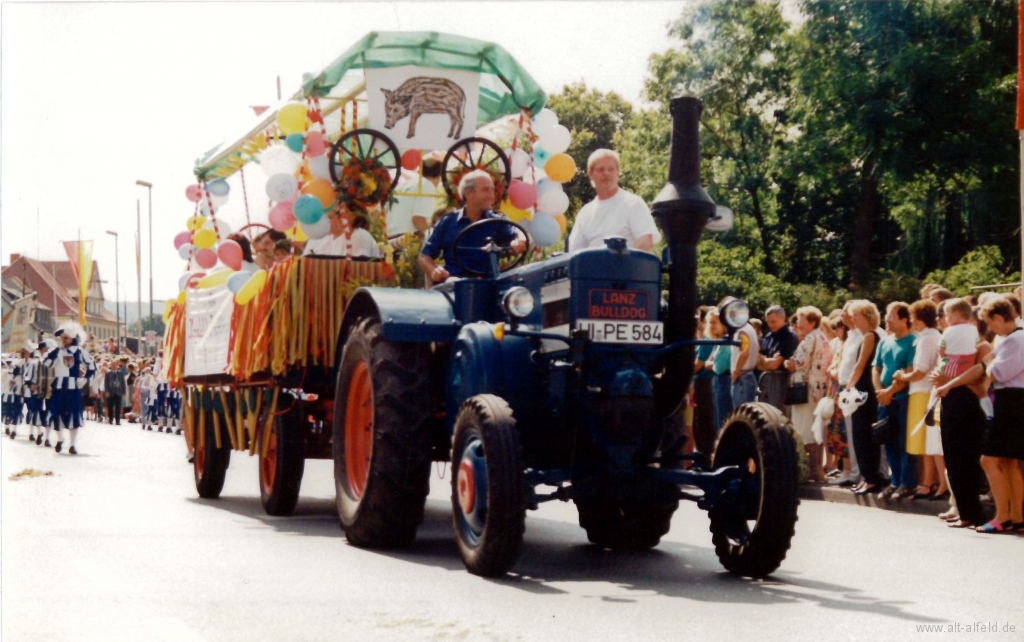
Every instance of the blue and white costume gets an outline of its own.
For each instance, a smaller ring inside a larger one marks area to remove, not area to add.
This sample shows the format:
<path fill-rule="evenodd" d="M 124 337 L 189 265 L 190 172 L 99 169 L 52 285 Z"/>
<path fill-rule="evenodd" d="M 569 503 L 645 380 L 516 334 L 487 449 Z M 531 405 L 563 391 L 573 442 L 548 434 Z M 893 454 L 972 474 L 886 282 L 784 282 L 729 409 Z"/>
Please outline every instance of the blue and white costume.
<path fill-rule="evenodd" d="M 84 421 L 82 399 L 82 392 L 89 384 L 91 377 L 95 375 L 96 369 L 95 363 L 89 354 L 78 345 L 79 338 L 75 337 L 69 346 L 54 348 L 42 361 L 54 370 L 51 399 L 51 416 L 53 428 L 58 429 L 58 442 L 56 448 L 59 453 L 63 442 L 62 428 L 69 431 L 71 440 L 71 453 L 74 449 L 75 431 L 83 425 Z M 62 328 L 55 333 L 60 339 L 65 333 L 74 336 L 70 329 Z"/>
<path fill-rule="evenodd" d="M 39 381 L 41 374 L 40 361 L 38 357 L 38 346 L 30 345 L 25 347 L 31 356 L 26 360 L 23 371 L 23 395 L 26 408 L 26 422 L 30 427 L 30 440 L 35 440 L 37 432 L 41 432 L 42 423 L 41 419 L 42 397 L 42 391 Z"/>

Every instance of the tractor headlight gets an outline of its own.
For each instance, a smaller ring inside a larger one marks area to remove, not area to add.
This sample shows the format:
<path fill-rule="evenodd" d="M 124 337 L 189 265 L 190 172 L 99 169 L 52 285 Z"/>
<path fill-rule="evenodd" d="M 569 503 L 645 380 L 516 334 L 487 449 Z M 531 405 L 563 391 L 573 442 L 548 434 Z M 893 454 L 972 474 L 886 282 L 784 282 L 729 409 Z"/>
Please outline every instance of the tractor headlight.
<path fill-rule="evenodd" d="M 721 321 L 731 330 L 735 331 L 742 327 L 748 322 L 750 315 L 748 306 L 744 301 L 737 299 L 733 299 L 722 305 L 719 311 Z"/>
<path fill-rule="evenodd" d="M 502 300 L 502 306 L 506 313 L 513 319 L 517 321 L 521 321 L 530 315 L 534 311 L 535 301 L 533 295 L 526 287 L 517 286 L 510 289 L 504 296 Z"/>

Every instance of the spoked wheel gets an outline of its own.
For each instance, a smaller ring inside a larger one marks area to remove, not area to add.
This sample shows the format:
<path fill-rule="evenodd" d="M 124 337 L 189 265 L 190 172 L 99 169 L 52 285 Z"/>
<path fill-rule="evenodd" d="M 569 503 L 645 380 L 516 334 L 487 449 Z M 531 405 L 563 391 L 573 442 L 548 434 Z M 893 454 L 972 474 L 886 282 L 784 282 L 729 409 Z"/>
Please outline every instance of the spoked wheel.
<path fill-rule="evenodd" d="M 217 498 L 222 491 L 230 458 L 231 449 L 227 434 L 221 433 L 221 447 L 217 448 L 216 435 L 217 427 L 214 423 L 214 411 L 197 409 L 195 413 L 194 425 L 197 431 L 193 463 L 195 484 L 199 496 L 203 498 Z"/>
<path fill-rule="evenodd" d="M 521 449 L 511 410 L 505 400 L 492 395 L 477 395 L 464 403 L 456 421 L 452 458 L 455 471 L 452 482 L 453 523 L 460 552 L 467 569 L 474 574 L 491 577 L 504 575 L 514 564 L 521 548 L 525 527 L 525 484 L 521 461 Z"/>
<path fill-rule="evenodd" d="M 268 515 L 281 516 L 288 515 L 293 512 L 298 500 L 305 460 L 302 415 L 294 406 L 292 410 L 280 416 L 275 417 L 270 427 L 270 432 L 264 436 L 261 446 L 259 468 L 261 502 Z"/>
<path fill-rule="evenodd" d="M 347 133 L 340 137 L 330 150 L 328 167 L 331 178 L 336 185 L 341 180 L 344 167 L 356 161 L 361 161 L 368 159 L 379 161 L 393 176 L 391 187 L 397 185 L 401 172 L 400 164 L 401 160 L 398 148 L 388 136 L 376 130 L 367 128 L 360 128 Z"/>
<path fill-rule="evenodd" d="M 729 416 L 720 434 L 714 453 L 713 469 L 736 466 L 748 475 L 733 502 L 720 505 L 710 511 L 710 526 L 717 555 L 725 568 L 735 575 L 762 578 L 775 571 L 782 564 L 790 545 L 797 519 L 798 495 L 798 468 L 796 447 L 788 421 L 777 409 L 764 403 L 743 404 Z"/>
<path fill-rule="evenodd" d="M 433 449 L 430 377 L 427 344 L 392 343 L 383 339 L 378 319 L 365 319 L 351 331 L 345 343 L 336 388 L 333 427 L 336 497 L 340 523 L 350 544 L 367 547 L 388 547 L 411 543 L 423 518 Z"/>
<path fill-rule="evenodd" d="M 511 165 L 504 151 L 494 142 L 486 138 L 474 137 L 458 141 L 447 152 L 442 163 L 442 183 L 449 197 L 459 202 L 457 192 L 459 182 L 464 175 L 476 169 L 481 169 L 490 173 L 495 185 L 496 206 L 502 201 L 511 181 Z"/>

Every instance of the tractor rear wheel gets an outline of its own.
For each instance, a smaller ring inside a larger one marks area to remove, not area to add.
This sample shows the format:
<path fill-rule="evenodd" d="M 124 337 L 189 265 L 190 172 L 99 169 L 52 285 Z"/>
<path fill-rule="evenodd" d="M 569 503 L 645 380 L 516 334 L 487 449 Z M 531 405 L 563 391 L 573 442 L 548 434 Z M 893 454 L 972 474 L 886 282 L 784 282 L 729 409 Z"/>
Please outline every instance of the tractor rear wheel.
<path fill-rule="evenodd" d="M 788 419 L 775 408 L 765 403 L 743 404 L 730 415 L 720 433 L 714 454 L 713 469 L 736 465 L 750 473 L 750 478 L 742 487 L 735 501 L 717 506 L 709 512 L 711 532 L 718 559 L 728 571 L 739 576 L 762 578 L 774 572 L 784 560 L 794 534 L 798 504 L 798 455 Z"/>
<path fill-rule="evenodd" d="M 333 447 L 337 507 L 341 526 L 349 542 L 360 547 L 391 547 L 411 543 L 422 520 L 428 490 L 433 443 L 428 345 L 416 343 L 393 343 L 383 339 L 379 319 L 369 318 L 360 322 L 349 334 L 342 355 L 336 387 L 333 426 Z"/>
<path fill-rule="evenodd" d="M 259 474 L 261 501 L 267 514 L 275 516 L 286 516 L 293 512 L 297 503 L 304 469 L 305 454 L 302 418 L 302 413 L 296 408 L 294 399 L 289 397 L 283 400 L 284 404 L 292 403 L 292 410 L 274 418 L 270 426 L 270 434 L 264 437 L 261 447 L 259 466 Z"/>
<path fill-rule="evenodd" d="M 516 561 L 522 544 L 525 527 L 525 483 L 521 458 L 521 448 L 511 409 L 503 399 L 493 395 L 484 394 L 472 397 L 464 403 L 456 420 L 451 460 L 453 465 L 452 494 L 453 523 L 460 552 L 468 572 L 487 577 L 499 577 L 507 573 Z"/>
<path fill-rule="evenodd" d="M 216 427 L 214 423 L 214 411 L 197 409 L 194 414 L 194 424 L 196 433 L 193 464 L 195 485 L 200 497 L 210 499 L 218 498 L 223 488 L 227 470 L 230 460 L 231 448 L 228 436 L 221 431 L 221 447 L 217 448 L 216 435 Z M 202 416 L 202 436 L 198 435 L 200 428 L 200 412 Z"/>

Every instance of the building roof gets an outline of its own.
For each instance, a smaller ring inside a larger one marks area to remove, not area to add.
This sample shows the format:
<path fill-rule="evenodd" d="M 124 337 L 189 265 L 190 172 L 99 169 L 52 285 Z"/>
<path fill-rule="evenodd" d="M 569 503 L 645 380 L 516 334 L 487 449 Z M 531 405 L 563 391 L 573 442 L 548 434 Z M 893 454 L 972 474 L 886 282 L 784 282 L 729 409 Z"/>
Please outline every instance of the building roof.
<path fill-rule="evenodd" d="M 38 292 L 38 300 L 49 308 L 56 304 L 53 314 L 58 317 L 77 316 L 79 307 L 78 302 L 78 283 L 68 261 L 40 261 L 21 255 L 12 255 L 10 265 L 3 268 L 2 276 L 8 282 L 17 284 L 16 291 L 21 289 L 21 280 L 25 281 L 26 289 Z M 87 321 L 116 322 L 116 317 L 103 307 L 100 314 L 86 313 Z M 98 279 L 98 264 L 93 261 L 93 278 Z"/>

